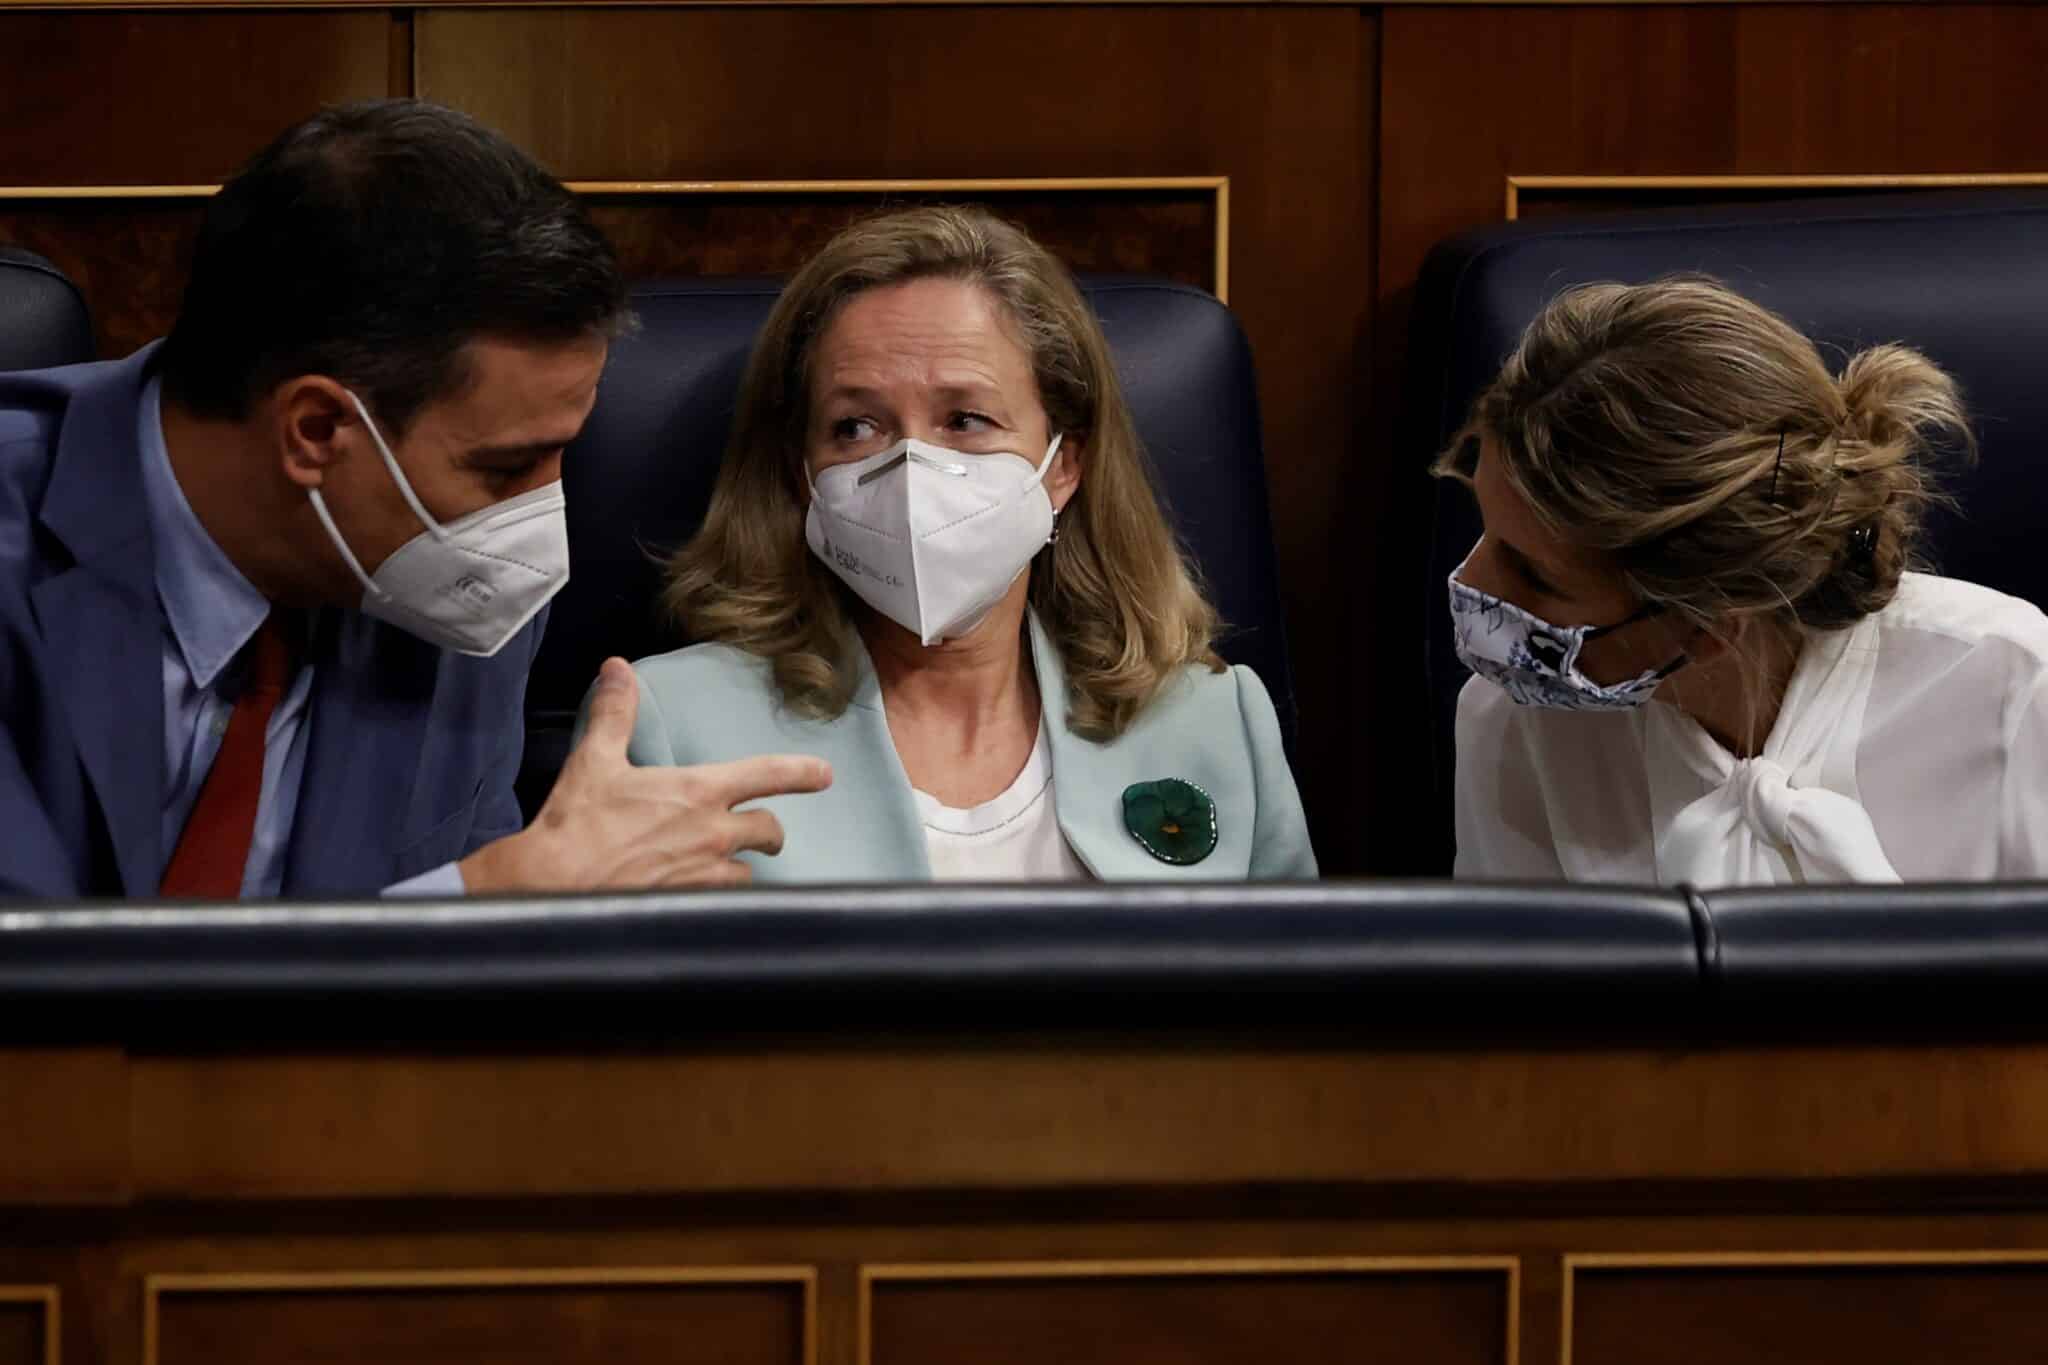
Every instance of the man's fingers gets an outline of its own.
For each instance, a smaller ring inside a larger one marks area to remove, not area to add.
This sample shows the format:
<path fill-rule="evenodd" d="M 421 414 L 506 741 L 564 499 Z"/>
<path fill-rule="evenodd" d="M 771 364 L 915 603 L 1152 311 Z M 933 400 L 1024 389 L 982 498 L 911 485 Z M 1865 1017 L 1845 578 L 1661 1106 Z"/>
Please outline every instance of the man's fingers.
<path fill-rule="evenodd" d="M 727 886 L 745 886 L 751 884 L 753 878 L 752 869 L 742 862 L 730 860 L 716 867 L 709 876 L 705 884 Z"/>
<path fill-rule="evenodd" d="M 776 795 L 816 792 L 830 787 L 832 776 L 830 766 L 822 759 L 798 755 L 768 755 L 721 763 L 700 765 L 689 771 L 711 801 L 728 808 L 748 801 Z"/>
<path fill-rule="evenodd" d="M 632 736 L 637 715 L 638 684 L 630 666 L 622 658 L 612 657 L 602 663 L 589 703 L 586 730 L 577 748 L 577 755 L 588 753 L 599 756 L 624 758 Z"/>
<path fill-rule="evenodd" d="M 778 855 L 784 845 L 784 832 L 779 820 L 770 812 L 760 809 L 731 812 L 725 818 L 732 821 L 731 849 L 733 853 L 749 850 L 769 855 Z"/>
<path fill-rule="evenodd" d="M 693 863 L 685 867 L 669 869 L 666 873 L 658 875 L 647 884 L 669 888 L 694 887 L 734 887 L 751 885 L 753 877 L 752 869 L 746 864 L 737 860 L 728 859 L 709 864 Z"/>

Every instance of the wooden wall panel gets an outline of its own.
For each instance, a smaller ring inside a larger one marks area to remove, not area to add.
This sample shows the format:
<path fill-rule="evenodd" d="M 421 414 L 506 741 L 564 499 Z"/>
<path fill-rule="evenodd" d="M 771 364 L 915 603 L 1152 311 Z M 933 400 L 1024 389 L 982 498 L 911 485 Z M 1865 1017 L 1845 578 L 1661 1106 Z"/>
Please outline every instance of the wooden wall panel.
<path fill-rule="evenodd" d="M 803 1283 L 688 1283 L 689 1271 L 665 1276 L 591 1271 L 559 1276 L 478 1273 L 451 1284 L 449 1275 L 323 1276 L 266 1283 L 263 1275 L 149 1286 L 153 1326 L 146 1339 L 144 1365 L 322 1365 L 337 1361 L 429 1363 L 487 1361 L 503 1365 L 806 1365 L 807 1315 Z"/>
<path fill-rule="evenodd" d="M 1001 192 L 976 190 L 924 193 L 840 193 L 817 191 L 763 194 L 733 193 L 597 197 L 593 211 L 632 276 L 790 273 L 849 221 L 883 207 L 923 203 L 981 203 L 1023 225 L 1074 268 L 1087 271 L 1153 274 L 1214 291 L 1223 200 L 1213 188 L 1146 190 L 1078 186 L 1071 188 Z"/>
<path fill-rule="evenodd" d="M 1024 224 L 1079 269 L 1155 274 L 1204 288 L 1214 289 L 1224 201 L 1214 188 L 1145 189 L 1079 186 L 1054 190 L 881 195 L 824 189 L 771 194 L 703 193 L 600 194 L 594 197 L 594 213 L 633 275 L 774 273 L 791 270 L 848 220 L 879 205 L 917 200 L 986 202 Z M 178 309 L 190 253 L 203 211 L 203 200 L 147 193 L 54 198 L 23 197 L 0 190 L 0 241 L 44 255 L 81 287 L 91 309 L 98 352 L 103 358 L 121 357 L 168 331 Z"/>
<path fill-rule="evenodd" d="M 384 12 L 291 11 L 258 13 L 0 13 L 0 184 L 216 183 L 284 128 L 328 102 L 385 95 L 390 74 L 390 16 Z"/>
<path fill-rule="evenodd" d="M 1830 1263 L 1823 1254 L 1779 1264 L 1580 1269 L 1572 1275 L 1569 1365 L 1723 1365 L 1735 1361 L 1796 1361 L 1803 1365 L 1869 1365 L 1873 1362 L 1939 1362 L 1943 1365 L 2005 1365 L 2040 1358 L 2048 1335 L 2048 1265 L 1958 1259 L 1904 1264 Z"/>
<path fill-rule="evenodd" d="M 1456 230 L 1500 220 L 1506 176 L 2024 171 L 2048 169 L 2048 122 L 2012 116 L 2037 101 L 2037 72 L 2048 59 L 2048 8 L 2019 4 L 1892 5 L 1791 4 L 1779 6 L 1571 7 L 1567 9 L 1396 8 L 1386 11 L 1382 95 L 1381 300 L 1408 288 L 1430 243 Z"/>
<path fill-rule="evenodd" d="M 58 1348 L 55 1292 L 49 1288 L 0 1285 L 0 1365 L 56 1365 Z"/>
<path fill-rule="evenodd" d="M 114 1048 L 0 1049 L 0 1164 L 0 1208 L 9 1204 L 96 1203 L 114 1200 L 124 1193 L 129 1178 L 128 1075 L 125 1057 Z M 14 1278 L 0 1268 L 0 1282 Z"/>
<path fill-rule="evenodd" d="M 1096 1044 L 1057 1037 L 998 1045 L 875 1042 L 838 1048 L 728 1047 L 600 1055 L 277 1054 L 139 1057 L 130 1066 L 130 1191 L 153 1200 L 490 1198 L 627 1196 L 648 1189 L 739 1197 L 793 1190 L 1038 1192 L 1237 1184 L 1971 1179 L 2020 1178 L 2048 1167 L 2048 1043 L 1954 1050 L 1934 1046 L 1548 1050 L 1342 1050 L 1276 1036 L 1257 1044 L 1190 1041 L 1159 1050 L 1134 1040 Z"/>
<path fill-rule="evenodd" d="M 0 129 L 0 186 L 217 184 L 284 128 L 327 103 L 385 95 L 392 77 L 392 18 L 385 13 L 297 11 L 259 13 L 0 13 Z M 43 253 L 80 284 L 93 307 L 100 354 L 122 356 L 165 330 L 177 304 L 198 212 L 191 202 L 119 201 L 33 204 L 0 201 L 0 242 Z"/>
<path fill-rule="evenodd" d="M 1423 1268 L 1318 1272 L 1311 1269 L 1202 1273 L 1194 1266 L 1151 1272 L 1047 1266 L 1023 1276 L 949 1278 L 941 1268 L 925 1278 L 883 1279 L 872 1286 L 865 1365 L 1044 1365 L 1330 1365 L 1514 1365 L 1512 1277 L 1498 1267 L 1481 1272 Z"/>
<path fill-rule="evenodd" d="M 204 208 L 201 199 L 103 198 L 57 201 L 0 199 L 0 243 L 26 248 L 47 258 L 81 289 L 91 312 L 97 356 L 116 359 L 165 334 L 177 314 L 193 244 Z"/>
<path fill-rule="evenodd" d="M 664 10 L 423 11 L 416 20 L 418 92 L 472 111 L 535 152 L 558 173 L 575 180 L 1220 175 L 1231 177 L 1231 304 L 1245 324 L 1260 370 L 1268 459 L 1303 716 L 1298 765 L 1326 868 L 1360 871 L 1351 821 L 1339 814 L 1349 775 L 1340 740 L 1362 708 L 1342 672 L 1349 651 L 1326 606 L 1373 591 L 1352 549 L 1356 349 L 1366 333 L 1372 246 L 1367 215 L 1377 17 L 1347 8 L 1058 5 L 1053 7 Z"/>
<path fill-rule="evenodd" d="M 1383 10 L 1378 126 L 1379 178 L 1372 443 L 1385 454 L 1361 461 L 1359 507 L 1392 511 L 1361 525 L 1361 541 L 1377 541 L 1384 583 L 1355 619 L 1353 669 L 1364 675 L 1394 658 L 1403 666 L 1386 688 L 1385 719 L 1370 722 L 1362 768 L 1398 774 L 1429 763 L 1422 726 L 1401 727 L 1425 705 L 1413 638 L 1421 624 L 1400 605 L 1423 600 L 1428 516 L 1435 495 L 1424 472 L 1431 451 L 1399 448 L 1398 413 L 1408 378 L 1402 362 L 1413 284 L 1430 245 L 1453 232 L 1502 221 L 1508 175 L 1653 175 L 2035 171 L 2048 169 L 2048 121 L 2019 114 L 2038 104 L 2038 73 L 2048 61 L 2048 7 L 2023 4 L 1808 4 L 1772 5 L 1396 6 Z M 1385 782 L 1364 820 L 1375 871 L 1448 871 L 1448 832 L 1399 778 Z M 1390 657 L 1378 621 L 1401 642 Z"/>

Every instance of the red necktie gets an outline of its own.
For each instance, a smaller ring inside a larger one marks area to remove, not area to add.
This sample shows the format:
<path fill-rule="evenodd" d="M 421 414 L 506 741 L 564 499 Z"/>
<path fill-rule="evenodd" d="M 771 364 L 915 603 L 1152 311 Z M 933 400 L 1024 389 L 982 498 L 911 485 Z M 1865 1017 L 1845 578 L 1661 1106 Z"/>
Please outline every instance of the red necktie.
<path fill-rule="evenodd" d="M 223 740 L 161 881 L 160 894 L 167 897 L 239 898 L 261 795 L 267 727 L 291 671 L 290 652 L 275 612 L 266 619 L 249 646 L 248 678 L 233 708 Z"/>

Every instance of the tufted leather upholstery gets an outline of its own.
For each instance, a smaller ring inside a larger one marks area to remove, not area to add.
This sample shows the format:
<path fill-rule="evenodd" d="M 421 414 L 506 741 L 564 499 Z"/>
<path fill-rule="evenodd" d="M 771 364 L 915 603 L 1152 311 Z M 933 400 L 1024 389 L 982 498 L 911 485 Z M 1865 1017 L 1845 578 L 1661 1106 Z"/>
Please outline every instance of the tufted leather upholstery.
<path fill-rule="evenodd" d="M 685 643 L 657 617 L 660 574 L 652 553 L 684 543 L 700 523 L 723 451 L 738 382 L 754 337 L 779 289 L 774 279 L 727 278 L 645 283 L 633 290 L 641 330 L 615 347 L 591 420 L 564 460 L 573 578 L 556 600 L 530 683 L 528 753 L 519 788 L 530 814 L 544 797 L 564 759 L 574 713 L 604 656 L 640 657 Z M 1272 694 L 1286 735 L 1293 733 L 1293 700 L 1278 598 L 1251 356 L 1235 320 L 1214 298 L 1198 290 L 1144 278 L 1093 278 L 1082 283 L 1102 322 L 1173 520 L 1233 630 L 1222 646 L 1226 657 L 1255 668 Z"/>
<path fill-rule="evenodd" d="M 1420 471 L 1449 438 L 1540 306 L 1569 285 L 1602 280 L 1644 281 L 1679 272 L 1706 272 L 1784 315 L 1815 338 L 1836 369 L 1857 349 L 1890 340 L 1914 344 L 1960 379 L 1982 442 L 1981 464 L 1951 481 L 1963 515 L 1938 514 L 1931 523 L 1931 554 L 1939 570 L 2048 605 L 2048 561 L 2035 544 L 2048 483 L 2048 393 L 2040 360 L 2048 347 L 2048 191 L 1973 191 L 1874 196 L 1706 210 L 1529 220 L 1450 238 L 1433 250 L 1416 290 L 1402 449 L 1419 470 L 1403 489 L 1435 506 L 1431 543 L 1406 547 L 1405 561 L 1416 570 L 1393 630 L 1420 629 L 1427 641 L 1427 696 L 1413 698 L 1432 715 L 1439 863 L 1448 869 L 1452 720 L 1463 673 L 1451 649 L 1443 581 L 1479 534 L 1468 494 L 1452 484 L 1430 489 Z"/>
<path fill-rule="evenodd" d="M 86 362 L 95 359 L 90 320 L 82 294 L 67 278 L 44 258 L 22 249 L 0 245 L 0 370 L 31 370 Z"/>

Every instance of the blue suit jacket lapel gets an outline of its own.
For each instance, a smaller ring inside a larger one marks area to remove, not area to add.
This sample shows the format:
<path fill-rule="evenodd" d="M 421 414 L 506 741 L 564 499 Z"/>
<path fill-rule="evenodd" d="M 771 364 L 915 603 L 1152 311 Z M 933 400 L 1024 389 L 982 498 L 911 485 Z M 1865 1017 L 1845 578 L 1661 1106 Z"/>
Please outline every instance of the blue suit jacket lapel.
<path fill-rule="evenodd" d="M 141 473 L 137 428 L 140 396 L 150 350 L 145 350 L 76 393 L 67 408 L 40 520 L 72 556 L 73 565 L 32 588 L 31 597 L 53 675 L 69 715 L 82 762 L 106 820 L 123 889 L 130 895 L 153 895 L 164 863 L 160 815 L 164 784 L 163 651 L 165 622 L 155 583 L 155 560 Z"/>

